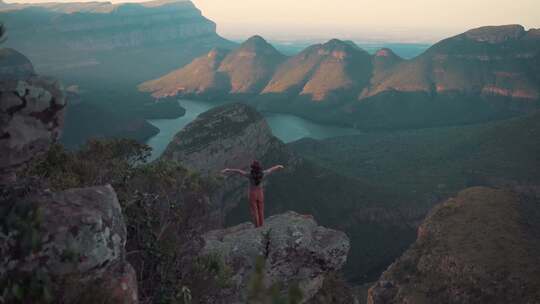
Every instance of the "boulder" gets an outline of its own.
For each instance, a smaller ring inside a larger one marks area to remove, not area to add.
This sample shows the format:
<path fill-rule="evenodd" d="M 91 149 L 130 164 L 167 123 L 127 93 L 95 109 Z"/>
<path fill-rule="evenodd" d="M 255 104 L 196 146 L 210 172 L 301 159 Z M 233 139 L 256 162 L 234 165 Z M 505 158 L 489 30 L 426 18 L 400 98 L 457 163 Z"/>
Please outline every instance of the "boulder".
<path fill-rule="evenodd" d="M 291 211 L 268 218 L 264 226 L 256 229 L 251 223 L 246 223 L 226 229 L 211 231 L 204 235 L 205 245 L 202 251 L 201 255 L 217 254 L 231 267 L 233 272 L 231 291 L 218 303 L 245 303 L 246 297 L 246 291 L 250 278 L 254 271 L 257 258 L 263 256 L 265 261 L 264 274 L 266 284 L 283 283 L 284 292 L 292 283 L 298 283 L 304 297 L 304 301 L 311 299 L 319 290 L 322 286 L 326 275 L 331 272 L 339 270 L 345 264 L 350 246 L 348 237 L 342 232 L 319 226 L 311 216 L 303 215 Z"/>
<path fill-rule="evenodd" d="M 3 224 L 8 226 L 13 239 L 2 242 L 1 247 L 6 255 L 0 263 L 0 273 L 5 274 L 16 273 L 20 276 L 31 275 L 38 273 L 46 274 L 51 283 L 47 287 L 51 292 L 52 298 L 62 303 L 90 303 L 99 297 L 101 303 L 137 303 L 137 288 L 135 272 L 125 260 L 126 229 L 120 206 L 115 193 L 111 186 L 101 186 L 88 188 L 72 189 L 55 193 L 40 191 L 20 199 L 12 198 L 2 203 L 2 207 L 10 209 Z M 31 254 L 24 254 L 20 249 L 24 245 L 24 234 L 32 230 L 33 246 Z M 20 213 L 20 203 L 32 202 L 30 212 Z M 18 220 L 25 222 L 25 227 L 11 225 Z M 99 293 L 87 291 L 99 289 Z M 39 213 L 38 217 L 28 217 Z M 23 236 L 19 240 L 18 235 Z"/>

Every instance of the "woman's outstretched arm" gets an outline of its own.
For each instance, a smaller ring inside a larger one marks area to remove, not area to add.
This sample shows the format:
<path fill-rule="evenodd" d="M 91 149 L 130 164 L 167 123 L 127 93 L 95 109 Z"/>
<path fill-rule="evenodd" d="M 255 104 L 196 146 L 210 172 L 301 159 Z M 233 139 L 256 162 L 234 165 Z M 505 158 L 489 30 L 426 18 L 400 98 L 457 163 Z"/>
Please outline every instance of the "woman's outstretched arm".
<path fill-rule="evenodd" d="M 223 174 L 231 173 L 240 175 L 245 176 L 249 175 L 248 174 L 246 171 L 239 169 L 233 169 L 228 168 L 224 169 L 220 172 Z"/>
<path fill-rule="evenodd" d="M 284 169 L 284 166 L 280 165 L 275 165 L 277 166 L 274 166 L 265 170 L 264 169 L 264 174 L 267 175 L 268 175 L 278 170 Z"/>

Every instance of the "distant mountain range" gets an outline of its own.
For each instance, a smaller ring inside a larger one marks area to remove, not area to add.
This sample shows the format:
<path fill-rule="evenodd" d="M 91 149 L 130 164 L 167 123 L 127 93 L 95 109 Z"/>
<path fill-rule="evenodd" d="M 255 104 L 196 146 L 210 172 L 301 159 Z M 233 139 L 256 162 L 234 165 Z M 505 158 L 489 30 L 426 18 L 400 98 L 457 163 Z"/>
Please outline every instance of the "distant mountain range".
<path fill-rule="evenodd" d="M 58 78 L 67 86 L 77 86 L 77 103 L 69 103 L 65 132 L 62 138 L 63 143 L 69 146 L 77 146 L 92 137 L 131 137 L 142 141 L 160 132 L 143 120 L 147 118 L 168 118 L 181 116 L 184 112 L 176 102 L 156 103 L 148 96 L 139 92 L 136 87 L 140 82 L 162 75 L 174 67 L 181 66 L 216 47 L 232 48 L 237 45 L 217 35 L 215 23 L 205 18 L 192 2 L 183 0 L 157 0 L 138 4 L 134 3 L 112 4 L 108 2 L 17 4 L 0 2 L 0 19 L 7 28 L 8 38 L 4 45 L 20 52 L 30 59 L 38 73 Z M 97 124 L 96 115 L 100 118 Z"/>
<path fill-rule="evenodd" d="M 382 49 L 371 55 L 352 43 L 334 39 L 324 44 L 313 45 L 293 57 L 284 57 L 259 36 L 252 37 L 232 52 L 216 49 L 185 66 L 160 78 L 143 83 L 138 87 L 142 91 L 149 92 L 156 98 L 175 96 L 191 98 L 217 100 L 234 98 L 255 104 L 261 110 L 291 113 L 324 122 L 346 124 L 368 129 L 420 127 L 477 122 L 512 116 L 538 108 L 540 93 L 540 29 L 525 30 L 521 25 L 508 25 L 477 28 L 439 42 L 415 58 L 408 60 L 402 59 L 389 49 Z"/>
<path fill-rule="evenodd" d="M 0 3 L 0 18 L 8 30 L 9 38 L 6 45 L 26 54 L 40 71 L 49 74 L 61 74 L 73 70 L 81 74 L 100 66 L 107 68 L 115 75 L 125 75 L 122 70 L 131 69 L 130 77 L 138 79 L 157 73 L 162 73 L 175 64 L 184 64 L 215 46 L 232 47 L 236 45 L 216 35 L 216 24 L 202 16 L 200 11 L 190 1 L 180 0 L 158 0 L 138 4 L 134 3 L 112 4 L 108 2 L 23 4 Z M 111 52 L 116 54 L 113 59 Z"/>

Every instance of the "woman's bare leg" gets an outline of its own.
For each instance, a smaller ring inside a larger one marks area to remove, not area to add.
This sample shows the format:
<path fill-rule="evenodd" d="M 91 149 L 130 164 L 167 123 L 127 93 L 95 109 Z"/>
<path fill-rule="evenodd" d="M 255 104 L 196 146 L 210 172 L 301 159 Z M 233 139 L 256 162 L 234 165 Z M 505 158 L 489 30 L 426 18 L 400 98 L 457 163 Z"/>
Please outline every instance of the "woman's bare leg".
<path fill-rule="evenodd" d="M 259 227 L 259 218 L 258 214 L 257 201 L 255 196 L 250 196 L 250 201 L 249 203 L 250 211 L 254 225 L 257 227 Z"/>
<path fill-rule="evenodd" d="M 259 199 L 257 202 L 258 219 L 259 221 L 260 226 L 263 226 L 264 224 L 264 193 L 261 191 L 259 195 Z"/>

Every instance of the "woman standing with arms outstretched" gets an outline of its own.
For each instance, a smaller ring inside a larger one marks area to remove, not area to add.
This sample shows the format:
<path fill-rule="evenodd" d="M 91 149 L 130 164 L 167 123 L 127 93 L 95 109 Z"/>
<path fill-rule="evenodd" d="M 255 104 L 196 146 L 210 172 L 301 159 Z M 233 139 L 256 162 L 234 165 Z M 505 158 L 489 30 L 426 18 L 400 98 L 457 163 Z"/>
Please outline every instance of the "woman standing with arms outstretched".
<path fill-rule="evenodd" d="M 229 169 L 229 168 L 222 170 L 222 174 L 233 173 L 243 176 L 249 179 L 248 197 L 250 205 L 250 210 L 255 226 L 260 228 L 264 223 L 264 192 L 262 182 L 264 178 L 273 172 L 285 168 L 281 165 L 277 165 L 263 171 L 259 161 L 255 160 L 252 163 L 250 173 L 240 169 Z"/>

